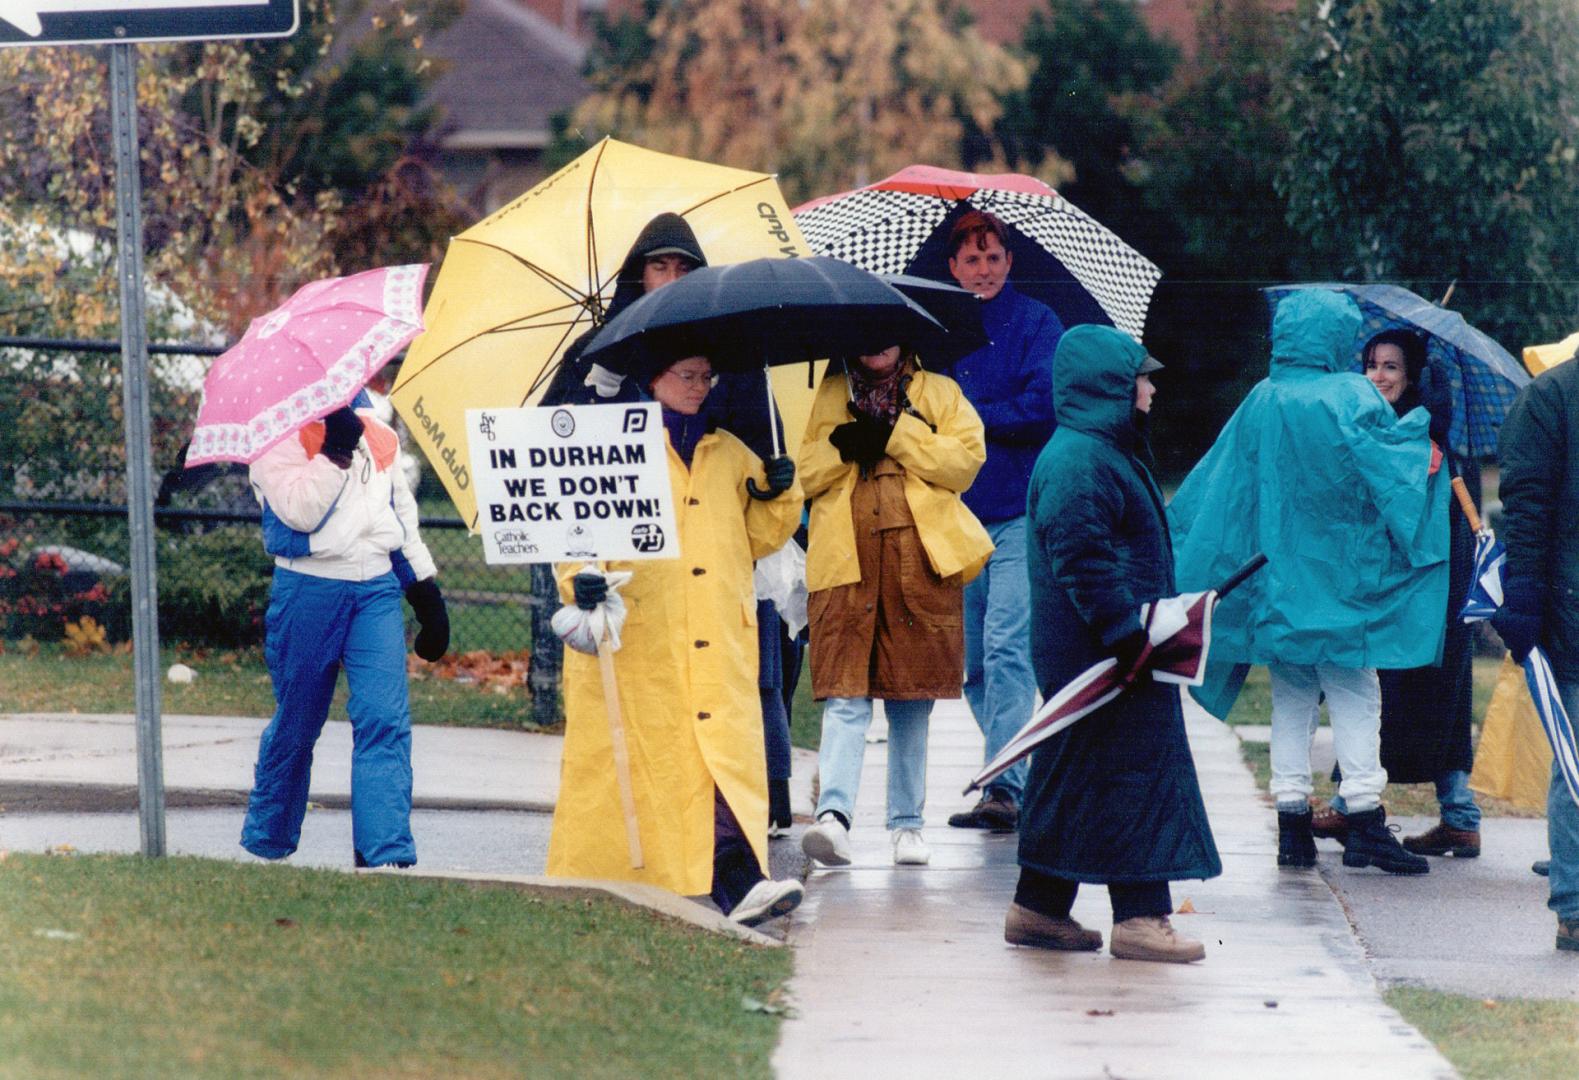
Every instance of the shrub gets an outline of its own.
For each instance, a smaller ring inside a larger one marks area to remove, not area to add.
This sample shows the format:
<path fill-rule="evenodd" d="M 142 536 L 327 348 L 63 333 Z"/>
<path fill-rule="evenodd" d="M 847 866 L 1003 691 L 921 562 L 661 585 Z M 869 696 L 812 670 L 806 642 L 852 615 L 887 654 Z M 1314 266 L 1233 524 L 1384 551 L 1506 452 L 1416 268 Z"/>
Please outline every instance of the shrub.
<path fill-rule="evenodd" d="M 71 570 L 59 553 L 36 549 L 31 536 L 13 534 L 0 534 L 0 637 L 11 638 L 31 637 L 43 641 L 56 641 L 64 636 L 67 624 L 87 617 L 101 623 L 107 621 L 107 612 L 112 603 L 110 592 L 95 574 Z"/>
<path fill-rule="evenodd" d="M 161 538 L 157 549 L 159 629 L 161 642 L 227 648 L 254 646 L 262 643 L 273 560 L 265 553 L 256 526 L 226 526 L 204 532 Z M 130 612 L 130 578 L 121 577 L 113 583 L 111 594 L 118 612 Z M 120 629 L 111 623 L 112 636 Z"/>

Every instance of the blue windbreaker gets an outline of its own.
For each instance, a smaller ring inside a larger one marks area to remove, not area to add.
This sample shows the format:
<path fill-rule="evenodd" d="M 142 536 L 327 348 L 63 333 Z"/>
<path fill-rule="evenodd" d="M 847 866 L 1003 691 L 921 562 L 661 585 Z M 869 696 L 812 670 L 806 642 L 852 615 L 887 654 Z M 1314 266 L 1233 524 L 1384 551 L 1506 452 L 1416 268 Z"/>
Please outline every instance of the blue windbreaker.
<path fill-rule="evenodd" d="M 1025 515 L 1029 480 L 1038 455 L 1055 428 L 1052 371 L 1054 353 L 1065 328 L 1050 308 L 1021 294 L 1007 283 L 996 297 L 982 305 L 983 321 L 990 343 L 958 361 L 945 372 L 957 382 L 985 425 L 987 461 L 962 499 L 979 520 L 989 524 Z"/>

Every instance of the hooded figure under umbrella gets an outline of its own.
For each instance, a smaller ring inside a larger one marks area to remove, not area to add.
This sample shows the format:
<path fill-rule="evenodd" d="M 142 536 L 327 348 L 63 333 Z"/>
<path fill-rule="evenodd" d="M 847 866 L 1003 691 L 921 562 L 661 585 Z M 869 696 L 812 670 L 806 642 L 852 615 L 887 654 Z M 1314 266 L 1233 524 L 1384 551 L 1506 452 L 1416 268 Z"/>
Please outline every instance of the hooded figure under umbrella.
<path fill-rule="evenodd" d="M 1204 809 L 1176 687 L 1142 676 L 1136 685 L 1086 719 L 1049 739 L 1032 755 L 1020 825 L 1020 877 L 1004 933 L 1011 944 L 1075 951 L 1100 949 L 1102 937 L 1069 917 L 1080 882 L 1107 884 L 1113 908 L 1112 954 L 1127 959 L 1188 963 L 1205 957 L 1203 945 L 1174 933 L 1169 880 L 1211 878 L 1221 873 L 1221 864 Z M 1040 690 L 1048 698 L 1095 662 L 1116 654 L 1122 665 L 1138 656 L 1147 639 L 1140 620 L 1140 605 L 1176 594 L 1172 550 L 1162 497 L 1152 475 L 1145 423 L 1154 393 L 1149 373 L 1162 367 L 1132 338 L 1110 327 L 1081 325 L 1062 336 L 1053 363 L 1058 428 L 1034 465 L 1029 487 L 1027 561 L 1030 584 L 1031 657 Z"/>
<path fill-rule="evenodd" d="M 649 221 L 633 244 L 616 277 L 616 289 L 601 323 L 606 323 L 644 295 L 708 264 L 692 228 L 679 214 L 665 212 Z M 630 381 L 579 359 L 599 327 L 593 326 L 568 347 L 540 403 L 544 405 L 613 403 L 640 399 L 639 389 Z"/>

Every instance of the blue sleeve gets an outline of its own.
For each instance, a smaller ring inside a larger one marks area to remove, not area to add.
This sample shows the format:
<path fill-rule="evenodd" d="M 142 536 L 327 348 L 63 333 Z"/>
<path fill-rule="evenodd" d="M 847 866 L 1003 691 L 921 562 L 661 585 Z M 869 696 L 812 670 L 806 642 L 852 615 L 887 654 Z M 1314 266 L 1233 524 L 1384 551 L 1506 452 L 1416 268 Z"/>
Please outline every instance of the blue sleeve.
<path fill-rule="evenodd" d="M 1035 321 L 1026 326 L 1022 347 L 1017 358 L 1019 369 L 1013 376 L 1015 383 L 1014 392 L 1001 400 L 976 406 L 989 440 L 1004 444 L 1041 446 L 1050 437 L 1055 425 L 1052 361 L 1064 328 L 1051 310 L 1035 313 Z"/>

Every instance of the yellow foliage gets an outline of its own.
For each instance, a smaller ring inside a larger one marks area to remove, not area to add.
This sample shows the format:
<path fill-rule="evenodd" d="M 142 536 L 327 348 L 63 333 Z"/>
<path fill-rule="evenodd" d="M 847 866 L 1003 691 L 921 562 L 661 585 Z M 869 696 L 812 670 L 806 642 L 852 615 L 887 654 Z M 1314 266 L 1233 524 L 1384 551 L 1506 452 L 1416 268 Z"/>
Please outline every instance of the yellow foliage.
<path fill-rule="evenodd" d="M 997 94 L 1026 85 L 1026 63 L 968 29 L 959 31 L 940 0 L 697 0 L 663 5 L 649 27 L 655 44 L 649 59 L 611 74 L 574 113 L 574 124 L 588 140 L 606 133 L 658 150 L 747 169 L 775 172 L 791 202 L 876 180 L 914 162 L 958 168 L 965 119 L 987 131 L 1000 114 Z"/>
<path fill-rule="evenodd" d="M 105 629 L 90 616 L 84 615 L 79 621 L 66 623 L 64 646 L 68 655 L 81 656 L 110 651 Z"/>
<path fill-rule="evenodd" d="M 245 326 L 244 314 L 264 310 L 308 280 L 336 272 L 324 236 L 335 222 L 336 205 L 294 205 L 279 193 L 272 177 L 248 165 L 237 151 L 262 128 L 250 111 L 260 100 L 252 58 L 234 42 L 205 44 L 196 63 L 184 62 L 192 47 L 139 46 L 137 71 L 146 274 L 195 315 L 234 334 Z M 107 57 L 103 49 L 33 48 L 0 51 L 0 234 L 8 257 L 0 261 L 0 292 L 28 298 L 30 326 L 65 336 L 115 337 L 119 323 L 114 261 L 115 171 L 110 135 Z M 241 268 L 262 277 L 241 278 Z"/>

